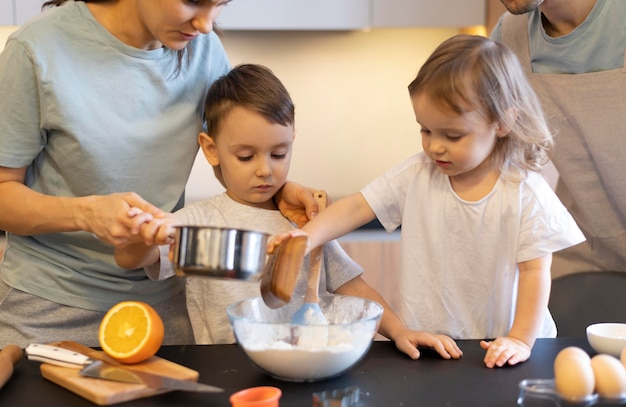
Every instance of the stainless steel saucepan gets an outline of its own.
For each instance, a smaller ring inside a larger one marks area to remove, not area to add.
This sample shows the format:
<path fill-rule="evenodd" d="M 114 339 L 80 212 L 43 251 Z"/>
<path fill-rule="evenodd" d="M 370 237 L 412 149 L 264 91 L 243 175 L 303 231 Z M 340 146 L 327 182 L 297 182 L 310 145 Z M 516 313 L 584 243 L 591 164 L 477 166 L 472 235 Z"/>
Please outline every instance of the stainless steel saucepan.
<path fill-rule="evenodd" d="M 184 275 L 194 275 L 210 277 L 243 280 L 258 280 L 262 273 L 266 259 L 266 246 L 269 235 L 261 232 L 248 230 L 203 226 L 177 226 L 176 231 L 173 258 L 173 262 L 177 273 Z"/>

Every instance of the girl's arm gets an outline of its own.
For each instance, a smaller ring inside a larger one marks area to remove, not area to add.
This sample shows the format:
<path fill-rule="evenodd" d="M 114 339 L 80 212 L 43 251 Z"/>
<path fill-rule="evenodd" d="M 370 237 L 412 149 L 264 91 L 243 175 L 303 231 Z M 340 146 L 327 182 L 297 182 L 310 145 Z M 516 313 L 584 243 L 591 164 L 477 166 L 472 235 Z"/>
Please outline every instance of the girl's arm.
<path fill-rule="evenodd" d="M 543 324 L 545 310 L 548 304 L 551 284 L 550 268 L 553 255 L 549 254 L 539 258 L 518 264 L 519 273 L 518 288 L 515 317 L 511 329 L 507 337 L 501 337 L 491 342 L 482 341 L 481 345 L 487 352 L 484 361 L 487 367 L 502 366 L 506 363 L 513 365 L 527 360 L 530 356 L 531 350 Z"/>
<path fill-rule="evenodd" d="M 422 346 L 435 349 L 443 358 L 448 359 L 452 358 L 457 359 L 462 356 L 462 352 L 454 340 L 447 336 L 417 331 L 410 330 L 393 310 L 378 291 L 364 281 L 361 276 L 357 276 L 337 289 L 334 293 L 339 294 L 355 296 L 369 299 L 378 302 L 384 309 L 378 333 L 395 342 L 397 348 L 406 354 L 412 359 L 418 359 L 420 355 L 418 347 Z"/>
<path fill-rule="evenodd" d="M 331 205 L 302 227 L 302 230 L 308 234 L 310 239 L 311 248 L 319 246 L 344 235 L 375 219 L 375 215 L 373 211 L 370 207 L 360 192 L 344 198 Z"/>
<path fill-rule="evenodd" d="M 291 231 L 276 235 L 268 242 L 267 249 L 268 253 L 273 253 L 275 248 L 288 238 L 305 234 L 309 237 L 307 253 L 312 249 L 344 235 L 375 219 L 375 215 L 373 211 L 367 203 L 361 192 L 353 195 L 346 197 L 329 206 L 323 211 L 318 214 L 300 229 L 295 229 Z"/>
<path fill-rule="evenodd" d="M 508 336 L 521 340 L 531 348 L 540 332 L 544 319 L 544 313 L 549 301 L 551 282 L 550 268 L 553 255 L 549 254 L 540 258 L 518 264 L 519 273 L 517 303 L 514 321 Z"/>

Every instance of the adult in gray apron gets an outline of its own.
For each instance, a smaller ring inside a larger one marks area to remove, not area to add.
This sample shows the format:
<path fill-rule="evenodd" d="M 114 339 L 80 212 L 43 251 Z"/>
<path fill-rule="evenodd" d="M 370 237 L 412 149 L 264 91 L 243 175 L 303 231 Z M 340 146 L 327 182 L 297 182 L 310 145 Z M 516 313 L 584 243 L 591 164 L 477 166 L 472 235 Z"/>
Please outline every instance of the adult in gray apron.
<path fill-rule="evenodd" d="M 540 74 L 532 72 L 528 38 L 528 15 L 514 15 L 507 13 L 503 18 L 501 28 L 502 41 L 515 51 L 542 103 L 551 128 L 555 133 L 556 146 L 553 161 L 559 175 L 556 192 L 575 219 L 587 238 L 586 242 L 555 254 L 553 258 L 552 277 L 576 272 L 608 270 L 626 271 L 626 51 L 624 67 L 606 71 L 578 74 Z"/>

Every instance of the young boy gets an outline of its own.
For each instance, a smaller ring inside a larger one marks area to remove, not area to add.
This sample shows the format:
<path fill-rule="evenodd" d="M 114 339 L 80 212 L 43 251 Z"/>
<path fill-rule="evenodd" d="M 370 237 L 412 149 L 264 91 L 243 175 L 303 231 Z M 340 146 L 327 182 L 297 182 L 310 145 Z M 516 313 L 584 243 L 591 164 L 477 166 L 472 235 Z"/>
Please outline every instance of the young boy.
<path fill-rule="evenodd" d="M 153 219 L 150 215 L 136 211 L 132 212 L 144 238 L 157 244 L 171 243 L 169 236 L 173 234 L 173 225 L 188 224 L 258 230 L 273 235 L 294 229 L 294 225 L 281 215 L 274 202 L 274 196 L 286 181 L 291 158 L 294 138 L 294 105 L 287 91 L 279 80 L 265 67 L 247 64 L 238 66 L 214 83 L 208 93 L 205 106 L 208 133 L 200 133 L 198 140 L 204 154 L 226 191 L 220 195 L 182 209 L 167 219 Z M 335 240 L 325 245 L 323 270 L 320 286 L 331 292 L 368 298 L 379 302 L 385 309 L 379 332 L 396 342 L 396 347 L 414 359 L 419 358 L 418 345 L 433 347 L 445 358 L 459 358 L 461 353 L 455 342 L 447 336 L 409 331 L 380 295 L 361 278 L 362 268 L 347 256 Z M 230 343 L 235 341 L 226 312 L 228 304 L 247 298 L 261 296 L 258 282 L 234 281 L 187 276 L 186 286 L 187 306 L 197 343 Z M 161 279 L 175 275 L 168 257 L 169 247 L 165 245 L 159 248 L 142 244 L 116 250 L 115 259 L 121 267 L 132 268 L 145 267 L 150 278 Z M 294 293 L 305 293 L 307 269 L 299 274 Z"/>

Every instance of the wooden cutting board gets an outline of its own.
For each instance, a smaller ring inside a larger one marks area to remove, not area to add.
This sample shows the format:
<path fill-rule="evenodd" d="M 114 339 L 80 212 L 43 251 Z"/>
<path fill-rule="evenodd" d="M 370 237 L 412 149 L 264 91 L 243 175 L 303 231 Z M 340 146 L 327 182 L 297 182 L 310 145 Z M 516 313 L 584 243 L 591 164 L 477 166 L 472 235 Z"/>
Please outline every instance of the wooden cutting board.
<path fill-rule="evenodd" d="M 40 368 L 43 377 L 99 405 L 110 405 L 163 393 L 172 390 L 155 390 L 140 384 L 125 383 L 80 376 L 79 369 L 68 368 L 42 363 Z M 178 379 L 197 382 L 199 376 L 198 372 L 165 359 L 154 356 L 146 361 L 132 365 L 122 365 L 126 368 L 167 376 Z M 94 359 L 116 363 L 104 353 L 71 341 L 54 342 L 50 345 L 66 348 L 86 355 Z"/>

